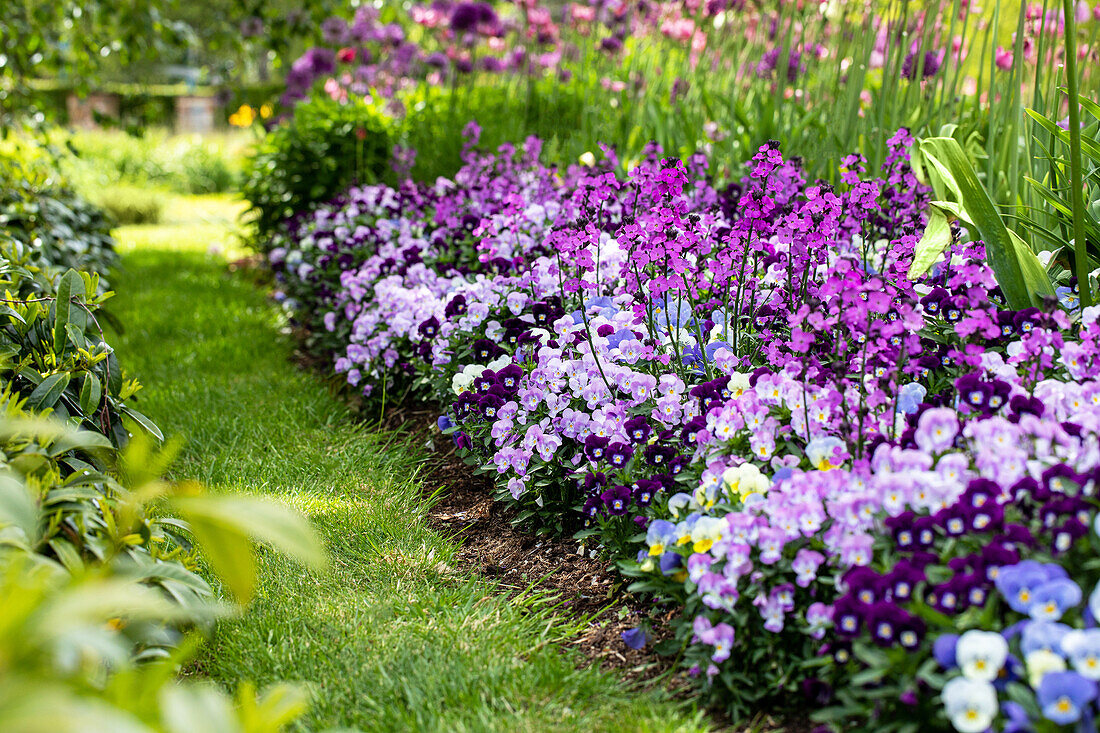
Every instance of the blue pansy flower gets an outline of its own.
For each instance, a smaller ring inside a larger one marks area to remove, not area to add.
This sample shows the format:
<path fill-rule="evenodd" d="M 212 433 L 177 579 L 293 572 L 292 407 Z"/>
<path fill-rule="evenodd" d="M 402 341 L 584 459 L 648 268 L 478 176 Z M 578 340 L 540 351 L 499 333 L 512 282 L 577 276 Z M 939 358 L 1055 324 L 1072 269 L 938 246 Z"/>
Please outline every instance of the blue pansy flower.
<path fill-rule="evenodd" d="M 898 394 L 898 410 L 904 414 L 914 414 L 923 400 L 927 393 L 927 389 L 922 385 L 916 382 L 910 382 L 901 387 Z"/>
<path fill-rule="evenodd" d="M 1048 672 L 1042 679 L 1037 690 L 1037 698 L 1045 718 L 1059 725 L 1069 725 L 1079 721 L 1087 705 L 1097 697 L 1097 685 L 1076 672 L 1066 671 Z"/>
<path fill-rule="evenodd" d="M 621 636 L 625 644 L 632 649 L 639 650 L 645 647 L 647 640 L 647 636 L 643 628 L 638 627 L 623 631 Z"/>

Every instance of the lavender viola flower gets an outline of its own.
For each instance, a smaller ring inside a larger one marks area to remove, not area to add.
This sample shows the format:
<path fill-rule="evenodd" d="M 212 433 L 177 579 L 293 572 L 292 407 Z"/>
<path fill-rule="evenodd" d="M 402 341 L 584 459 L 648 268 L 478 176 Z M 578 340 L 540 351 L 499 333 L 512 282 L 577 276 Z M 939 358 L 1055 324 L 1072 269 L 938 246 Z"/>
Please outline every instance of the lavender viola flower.
<path fill-rule="evenodd" d="M 1075 672 L 1065 671 L 1063 672 L 1050 672 L 1044 676 L 1037 689 L 1037 700 L 1045 718 L 1059 725 L 1070 725 L 1079 721 L 1091 702 L 1097 698 L 1097 683 Z"/>
<path fill-rule="evenodd" d="M 959 429 L 958 419 L 955 411 L 948 408 L 934 408 L 926 411 L 919 418 L 914 440 L 920 449 L 929 453 L 941 453 L 951 448 Z"/>

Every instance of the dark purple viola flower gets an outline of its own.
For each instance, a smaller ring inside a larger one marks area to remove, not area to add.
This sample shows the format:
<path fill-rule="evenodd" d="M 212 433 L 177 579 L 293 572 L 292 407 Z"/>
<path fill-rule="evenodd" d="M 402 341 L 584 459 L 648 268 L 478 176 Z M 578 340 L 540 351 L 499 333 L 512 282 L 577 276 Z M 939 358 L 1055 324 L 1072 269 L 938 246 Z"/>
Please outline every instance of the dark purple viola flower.
<path fill-rule="evenodd" d="M 999 530 L 1003 524 L 1004 520 L 1004 506 L 993 502 L 989 502 L 980 508 L 973 508 L 969 510 L 970 516 L 970 528 L 976 532 L 995 532 Z"/>
<path fill-rule="evenodd" d="M 1075 517 L 1066 521 L 1059 527 L 1053 531 L 1053 537 L 1051 543 L 1051 549 L 1054 554 L 1060 554 L 1069 550 L 1078 539 L 1087 536 L 1088 532 L 1088 527 Z"/>
<path fill-rule="evenodd" d="M 935 533 L 934 528 L 937 524 L 931 516 L 922 516 L 913 521 L 913 531 L 914 543 L 916 548 L 926 548 L 931 547 L 935 539 Z"/>
<path fill-rule="evenodd" d="M 898 622 L 896 636 L 899 644 L 904 648 L 908 650 L 913 650 L 919 647 L 926 633 L 927 629 L 926 625 L 923 620 L 907 612 L 903 611 L 902 619 Z"/>
<path fill-rule="evenodd" d="M 886 576 L 884 585 L 888 588 L 892 597 L 897 600 L 907 600 L 911 597 L 916 586 L 925 579 L 924 571 L 908 561 L 902 560 L 897 563 L 892 571 Z"/>
<path fill-rule="evenodd" d="M 958 378 L 955 383 L 955 387 L 963 401 L 971 407 L 984 411 L 992 394 L 992 387 L 986 383 L 982 382 L 980 375 L 974 374 L 967 374 Z"/>
<path fill-rule="evenodd" d="M 452 298 L 445 307 L 444 313 L 446 318 L 451 318 L 455 316 L 464 315 L 467 311 L 467 301 L 464 295 L 459 294 Z"/>
<path fill-rule="evenodd" d="M 1019 524 L 1006 524 L 1003 533 L 1005 541 L 1023 546 L 1024 547 L 1033 548 L 1038 545 L 1034 536 L 1028 528 Z"/>
<path fill-rule="evenodd" d="M 1084 482 L 1083 477 L 1066 464 L 1058 464 L 1046 469 L 1041 476 L 1042 483 L 1051 493 L 1066 494 L 1077 490 Z"/>
<path fill-rule="evenodd" d="M 888 586 L 886 579 L 870 568 L 865 566 L 854 566 L 843 575 L 842 582 L 848 593 L 864 604 L 872 604 L 882 599 L 884 594 L 883 592 Z"/>
<path fill-rule="evenodd" d="M 1037 308 L 1033 307 L 1029 307 L 1016 312 L 1013 320 L 1017 334 L 1022 335 L 1030 332 L 1042 323 L 1042 312 Z"/>
<path fill-rule="evenodd" d="M 458 432 L 453 435 L 456 447 L 461 450 L 468 450 L 472 449 L 472 442 L 470 438 L 466 433 Z"/>
<path fill-rule="evenodd" d="M 532 307 L 532 313 L 534 317 L 536 326 L 544 328 L 549 327 L 553 321 L 565 314 L 562 310 L 550 303 L 541 302 L 535 303 Z"/>
<path fill-rule="evenodd" d="M 472 355 L 474 359 L 480 362 L 485 362 L 490 361 L 503 354 L 503 349 L 494 342 L 488 339 L 479 339 L 472 344 Z"/>
<path fill-rule="evenodd" d="M 644 452 L 645 460 L 649 465 L 657 467 L 666 465 L 675 457 L 676 451 L 674 447 L 663 445 L 656 444 L 646 447 Z"/>
<path fill-rule="evenodd" d="M 484 394 L 479 401 L 479 411 L 484 418 L 488 420 L 495 420 L 497 411 L 506 402 L 501 397 L 491 394 Z"/>
<path fill-rule="evenodd" d="M 859 634 L 865 614 L 870 609 L 869 605 L 860 603 L 858 599 L 851 595 L 845 595 L 838 599 L 834 607 L 834 618 L 839 635 L 846 637 L 853 637 Z"/>
<path fill-rule="evenodd" d="M 496 374 L 490 370 L 486 369 L 480 376 L 474 379 L 473 384 L 474 391 L 482 394 L 487 393 L 493 386 L 498 384 Z"/>
<path fill-rule="evenodd" d="M 647 441 L 652 431 L 647 419 L 643 416 L 636 416 L 625 421 L 624 427 L 631 441 L 635 443 L 643 443 Z"/>
<path fill-rule="evenodd" d="M 676 456 L 668 463 L 667 470 L 670 474 L 674 476 L 678 475 L 691 463 L 691 459 L 687 456 L 682 454 Z"/>
<path fill-rule="evenodd" d="M 620 516 L 626 514 L 631 502 L 632 496 L 631 490 L 625 486 L 619 485 L 608 489 L 602 493 L 600 497 L 606 508 L 609 515 L 616 516 Z"/>
<path fill-rule="evenodd" d="M 965 534 L 971 523 L 972 508 L 956 504 L 942 509 L 933 515 L 933 519 L 939 526 L 943 527 L 948 536 L 957 537 Z"/>
<path fill-rule="evenodd" d="M 515 364 L 509 364 L 497 372 L 497 378 L 500 385 L 508 392 L 513 394 L 518 391 L 523 374 L 523 369 L 519 366 Z"/>
<path fill-rule="evenodd" d="M 616 36 L 604 37 L 600 42 L 600 49 L 610 53 L 616 53 L 622 49 L 623 45 L 622 40 Z"/>
<path fill-rule="evenodd" d="M 419 325 L 418 332 L 423 338 L 432 339 L 438 334 L 440 325 L 439 321 L 434 315 Z"/>
<path fill-rule="evenodd" d="M 587 495 L 598 494 L 603 488 L 607 486 L 608 482 L 607 476 L 601 472 L 588 472 L 584 478 L 580 486 Z"/>
<path fill-rule="evenodd" d="M 982 548 L 982 562 L 985 576 L 988 581 L 996 581 L 1001 567 L 1013 565 L 1019 561 L 1020 555 L 1015 549 L 999 543 L 991 543 Z"/>
<path fill-rule="evenodd" d="M 805 699 L 816 706 L 821 707 L 827 706 L 833 700 L 833 688 L 825 681 L 817 677 L 804 680 L 801 684 L 801 689 Z"/>
<path fill-rule="evenodd" d="M 866 623 L 873 640 L 878 645 L 884 647 L 892 647 L 896 640 L 899 625 L 906 620 L 903 611 L 894 604 L 886 602 L 880 602 L 872 605 L 866 615 Z"/>
<path fill-rule="evenodd" d="M 629 629 L 622 632 L 621 637 L 624 643 L 630 648 L 636 650 L 640 650 L 644 648 L 647 642 L 647 635 L 644 629 L 640 627 Z"/>
<path fill-rule="evenodd" d="M 622 443 L 614 443 L 609 446 L 607 452 L 607 459 L 612 466 L 616 468 L 621 468 L 625 466 L 633 456 L 634 451 L 629 445 Z"/>
<path fill-rule="evenodd" d="M 602 501 L 598 495 L 596 496 L 590 496 L 583 505 L 582 512 L 588 519 L 592 519 L 596 517 L 603 505 Z"/>
<path fill-rule="evenodd" d="M 610 440 L 606 437 L 601 437 L 594 435 L 590 435 L 585 441 L 584 451 L 586 456 L 593 461 L 601 461 L 605 456 Z"/>
<path fill-rule="evenodd" d="M 662 488 L 661 482 L 651 479 L 640 479 L 634 483 L 634 499 L 635 503 L 642 507 L 646 507 L 651 503 L 653 498 Z"/>

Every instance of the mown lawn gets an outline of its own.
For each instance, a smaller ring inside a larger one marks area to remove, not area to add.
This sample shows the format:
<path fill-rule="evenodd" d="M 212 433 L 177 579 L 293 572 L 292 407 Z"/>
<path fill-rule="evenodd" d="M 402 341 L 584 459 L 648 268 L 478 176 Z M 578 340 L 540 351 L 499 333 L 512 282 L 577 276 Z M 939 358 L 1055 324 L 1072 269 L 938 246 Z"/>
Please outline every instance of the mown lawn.
<path fill-rule="evenodd" d="M 263 685 L 283 679 L 310 684 L 315 698 L 303 729 L 418 730 L 705 730 L 706 718 L 656 693 L 631 692 L 613 675 L 577 668 L 578 658 L 560 646 L 574 632 L 538 598 L 510 600 L 493 592 L 491 585 L 452 566 L 455 545 L 428 527 L 416 470 L 422 451 L 398 435 L 374 433 L 356 424 L 319 378 L 293 367 L 276 310 L 246 278 L 231 275 L 225 266 L 235 247 L 231 218 L 237 209 L 223 198 L 178 199 L 165 225 L 119 229 L 125 269 L 113 282 L 119 294 L 110 305 L 127 329 L 116 338 L 121 363 L 146 386 L 139 406 L 169 434 L 183 435 L 188 443 L 175 475 L 204 481 L 215 490 L 276 496 L 309 515 L 326 540 L 334 562 L 332 572 L 316 575 L 268 552 L 262 552 L 259 595 L 240 618 L 222 623 L 200 657 L 199 672 L 227 684 L 249 679 Z"/>

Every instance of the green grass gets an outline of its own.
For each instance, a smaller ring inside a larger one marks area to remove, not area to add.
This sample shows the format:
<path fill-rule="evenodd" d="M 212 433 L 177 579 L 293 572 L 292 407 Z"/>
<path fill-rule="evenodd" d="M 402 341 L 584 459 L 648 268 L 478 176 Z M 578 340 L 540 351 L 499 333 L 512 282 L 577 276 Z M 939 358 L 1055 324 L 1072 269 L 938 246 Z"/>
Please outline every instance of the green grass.
<path fill-rule="evenodd" d="M 224 252 L 233 245 L 231 218 L 236 208 L 221 197 L 181 200 L 169 210 L 171 224 L 119 229 L 125 271 L 118 276 L 113 310 L 127 327 L 116 339 L 120 361 L 148 387 L 141 394 L 140 407 L 169 434 L 181 434 L 189 440 L 175 475 L 207 482 L 214 490 L 276 496 L 309 515 L 324 537 L 334 560 L 331 573 L 314 574 L 263 550 L 259 595 L 239 618 L 221 623 L 199 660 L 199 672 L 228 685 L 246 679 L 262 685 L 287 679 L 310 684 L 315 696 L 304 729 L 419 730 L 705 730 L 706 718 L 654 692 L 631 691 L 613 675 L 577 666 L 583 661 L 562 647 L 576 626 L 555 617 L 545 599 L 510 599 L 453 565 L 456 545 L 427 527 L 417 467 L 423 452 L 398 435 L 376 433 L 354 424 L 344 406 L 318 378 L 291 366 L 289 342 L 279 335 L 279 314 L 247 280 L 228 274 Z"/>

